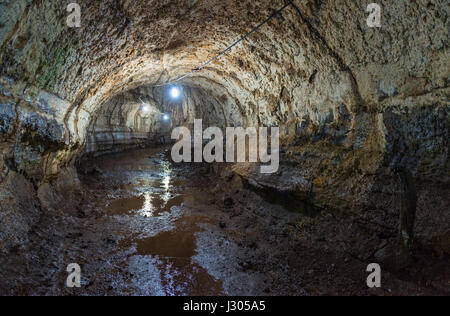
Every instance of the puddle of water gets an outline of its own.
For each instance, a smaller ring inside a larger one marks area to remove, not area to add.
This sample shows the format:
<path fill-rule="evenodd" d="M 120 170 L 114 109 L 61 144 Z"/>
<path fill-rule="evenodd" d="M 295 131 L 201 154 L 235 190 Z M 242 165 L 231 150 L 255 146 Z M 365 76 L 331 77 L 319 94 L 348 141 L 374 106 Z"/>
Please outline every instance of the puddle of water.
<path fill-rule="evenodd" d="M 212 277 L 206 270 L 196 263 L 192 263 L 190 259 L 180 258 L 165 259 L 160 260 L 159 266 L 162 284 L 166 295 L 171 296 L 217 296 L 224 295 L 223 282 Z"/>
<path fill-rule="evenodd" d="M 145 198 L 142 196 L 138 196 L 140 197 L 135 197 L 125 198 L 119 199 L 112 201 L 107 210 L 108 214 L 115 215 L 123 215 L 130 214 L 131 211 L 135 210 L 139 210 L 143 208 L 145 202 Z"/>
<path fill-rule="evenodd" d="M 152 238 L 137 240 L 137 253 L 140 255 L 149 255 L 165 257 L 182 258 L 190 258 L 196 255 L 196 241 L 193 232 L 178 231 L 176 232 L 163 232 Z"/>
<path fill-rule="evenodd" d="M 158 194 L 145 194 L 141 196 L 113 200 L 107 209 L 108 214 L 113 215 L 131 215 L 134 211 L 139 215 L 146 217 L 157 217 L 166 212 L 170 213 L 172 207 L 181 205 L 184 201 L 184 196 L 180 195 L 172 198 L 170 194 Z"/>
<path fill-rule="evenodd" d="M 192 204 L 199 199 L 206 198 L 203 193 L 192 195 L 186 187 L 192 187 L 190 179 L 178 177 L 169 162 L 164 159 L 165 155 L 161 154 L 156 155 L 149 153 L 144 158 L 136 160 L 135 154 L 122 154 L 121 158 L 112 157 L 99 162 L 106 175 L 115 181 L 114 190 L 127 191 L 138 196 L 118 199 L 110 202 L 106 209 L 109 215 L 127 215 L 138 221 L 145 218 L 145 222 L 157 217 L 163 221 L 174 221 L 170 216 L 164 217 L 164 214 L 170 213 L 173 207 Z M 166 295 L 188 295 L 193 296 L 224 295 L 223 282 L 212 277 L 205 268 L 194 262 L 192 258 L 197 254 L 196 233 L 200 231 L 199 223 L 208 223 L 207 219 L 197 216 L 188 216 L 184 215 L 176 220 L 176 230 L 171 232 L 161 232 L 154 237 L 140 239 L 129 234 L 130 237 L 123 239 L 119 242 L 119 248 L 128 253 L 133 252 L 136 257 L 151 258 L 159 271 L 159 279 Z M 107 188 L 102 181 L 92 183 L 93 187 L 103 193 Z M 98 205 L 104 205 L 103 199 Z"/>
<path fill-rule="evenodd" d="M 202 267 L 196 263 L 192 262 L 192 257 L 197 254 L 196 245 L 195 231 L 175 231 L 173 232 L 163 232 L 154 237 L 144 239 L 132 240 L 128 239 L 121 241 L 120 246 L 127 247 L 135 243 L 136 247 L 136 254 L 143 256 L 150 256 L 158 258 L 158 266 L 163 287 L 167 295 L 172 296 L 181 296 L 185 295 L 190 296 L 223 295 L 223 282 L 214 278 Z"/>
<path fill-rule="evenodd" d="M 137 214 L 144 217 L 156 217 L 160 216 L 164 213 L 170 213 L 173 206 L 180 206 L 184 201 L 184 197 L 182 196 L 171 197 L 171 194 L 167 192 L 163 194 L 148 194 L 148 193 L 144 195 L 144 204 L 142 208 L 138 210 Z"/>

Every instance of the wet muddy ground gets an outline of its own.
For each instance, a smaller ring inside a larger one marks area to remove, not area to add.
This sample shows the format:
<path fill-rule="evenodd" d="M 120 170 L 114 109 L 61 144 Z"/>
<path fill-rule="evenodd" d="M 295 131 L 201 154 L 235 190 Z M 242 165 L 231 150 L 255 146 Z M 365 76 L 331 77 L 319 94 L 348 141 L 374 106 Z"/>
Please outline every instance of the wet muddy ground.
<path fill-rule="evenodd" d="M 369 290 L 366 284 L 368 263 L 350 253 L 345 246 L 350 229 L 327 212 L 293 211 L 289 204 L 277 203 L 246 188 L 239 178 L 219 179 L 210 174 L 207 166 L 193 164 L 173 165 L 168 158 L 169 148 L 139 150 L 100 158 L 81 167 L 88 173 L 80 176 L 84 188 L 76 214 L 47 213 L 31 234 L 31 245 L 2 260 L 2 277 L 9 288 L 0 288 L 6 294 L 79 295 L 356 295 L 449 294 L 448 261 L 437 261 L 431 267 L 436 273 L 427 275 L 423 280 L 398 277 L 388 272 L 383 272 L 383 289 Z M 78 289 L 69 289 L 64 285 L 68 274 L 65 270 L 69 263 L 78 263 L 82 270 L 82 286 Z M 363 245 L 368 236 L 352 236 L 360 239 Z"/>

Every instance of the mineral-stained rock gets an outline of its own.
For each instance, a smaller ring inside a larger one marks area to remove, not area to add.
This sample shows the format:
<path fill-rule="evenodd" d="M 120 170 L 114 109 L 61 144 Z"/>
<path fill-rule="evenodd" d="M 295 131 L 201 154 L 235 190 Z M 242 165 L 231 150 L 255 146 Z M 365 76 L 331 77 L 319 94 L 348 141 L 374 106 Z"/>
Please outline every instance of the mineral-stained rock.
<path fill-rule="evenodd" d="M 5 104 L 0 104 L 0 136 L 4 136 L 8 134 L 11 130 L 15 119 L 14 104 L 12 103 L 3 103 Z"/>
<path fill-rule="evenodd" d="M 80 1 L 82 16 L 81 28 L 71 28 L 66 25 L 66 0 L 42 1 L 18 0 L 0 2 L 0 149 L 1 187 L 5 188 L 10 173 L 19 173 L 37 189 L 51 185 L 66 166 L 71 167 L 81 155 L 108 153 L 149 144 L 169 135 L 172 126 L 180 125 L 190 126 L 195 118 L 203 118 L 205 126 L 280 126 L 283 153 L 279 174 L 262 176 L 256 166 L 234 165 L 234 172 L 247 182 L 256 186 L 285 192 L 318 207 L 355 214 L 373 230 L 383 226 L 388 231 L 397 231 L 400 208 L 396 203 L 401 185 L 396 170 L 401 167 L 411 172 L 417 191 L 417 237 L 431 244 L 448 232 L 450 222 L 448 141 L 449 137 L 449 8 L 447 0 L 395 1 L 383 2 L 382 28 L 369 28 L 367 24 L 366 1 L 355 0 L 299 1 L 212 64 L 178 83 L 182 90 L 182 100 L 174 101 L 167 97 L 167 86 L 161 86 L 195 69 L 237 40 L 284 3 L 270 0 L 252 1 L 217 0 L 187 1 Z M 171 121 L 165 126 L 161 120 L 162 113 L 171 114 Z M 15 193 L 8 190 L 1 198 L 1 204 Z M 0 235 L 5 240 L 18 240 L 12 233 Z M 15 230 L 17 236 L 25 234 L 25 224 Z M 150 113 L 141 110 L 144 103 L 151 107 Z M 16 210 L 2 208 L 3 216 Z"/>

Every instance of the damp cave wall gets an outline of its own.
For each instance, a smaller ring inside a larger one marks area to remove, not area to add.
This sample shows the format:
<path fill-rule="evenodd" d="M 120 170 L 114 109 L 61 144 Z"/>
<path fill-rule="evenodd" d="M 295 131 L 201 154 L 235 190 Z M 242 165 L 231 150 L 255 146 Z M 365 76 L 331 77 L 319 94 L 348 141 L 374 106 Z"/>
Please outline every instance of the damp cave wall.
<path fill-rule="evenodd" d="M 188 124 L 196 115 L 204 119 L 208 125 L 229 126 L 280 126 L 282 133 L 282 163 L 278 174 L 267 176 L 258 174 L 258 166 L 243 164 L 232 165 L 232 172 L 258 187 L 287 192 L 320 208 L 343 212 L 356 218 L 375 234 L 385 233 L 396 234 L 399 222 L 401 187 L 396 170 L 407 170 L 412 176 L 417 195 L 416 235 L 419 240 L 444 252 L 450 249 L 449 174 L 448 146 L 449 132 L 449 76 L 448 25 L 449 7 L 447 1 L 380 1 L 383 9 L 382 28 L 372 29 L 367 27 L 366 1 L 341 0 L 333 1 L 298 1 L 242 44 L 202 72 L 185 80 L 187 103 L 175 106 L 164 100 L 164 91 L 144 91 L 156 83 L 166 82 L 195 68 L 248 31 L 250 26 L 262 21 L 282 4 L 274 1 L 95 1 L 80 1 L 83 14 L 82 28 L 72 29 L 65 24 L 67 4 L 63 1 L 16 0 L 0 2 L 0 247 L 3 251 L 26 241 L 28 230 L 37 223 L 44 208 L 60 208 L 66 192 L 81 189 L 73 165 L 84 152 L 111 152 L 142 145 L 155 130 L 157 120 L 137 114 L 136 96 L 153 98 L 152 105 L 161 112 L 171 111 L 174 125 Z"/>

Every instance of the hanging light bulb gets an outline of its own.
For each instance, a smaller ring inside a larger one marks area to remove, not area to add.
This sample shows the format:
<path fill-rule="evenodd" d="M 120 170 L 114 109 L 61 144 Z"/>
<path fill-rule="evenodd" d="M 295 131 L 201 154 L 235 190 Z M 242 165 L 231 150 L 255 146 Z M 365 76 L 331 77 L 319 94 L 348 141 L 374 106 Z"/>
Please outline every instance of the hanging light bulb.
<path fill-rule="evenodd" d="M 166 121 L 167 121 L 171 118 L 170 117 L 168 114 L 164 114 L 163 116 L 163 120 Z"/>
<path fill-rule="evenodd" d="M 178 99 L 180 97 L 181 93 L 180 88 L 179 88 L 175 86 L 170 89 L 170 95 L 172 99 Z"/>

